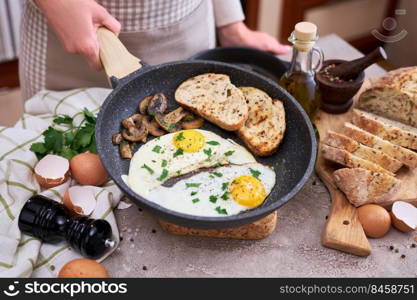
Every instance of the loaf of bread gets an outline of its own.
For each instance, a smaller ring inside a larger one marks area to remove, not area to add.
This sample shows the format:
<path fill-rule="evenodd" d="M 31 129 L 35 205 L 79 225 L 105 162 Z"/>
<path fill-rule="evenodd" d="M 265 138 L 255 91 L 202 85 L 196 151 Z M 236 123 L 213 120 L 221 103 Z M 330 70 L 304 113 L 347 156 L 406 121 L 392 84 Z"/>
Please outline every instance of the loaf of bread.
<path fill-rule="evenodd" d="M 401 146 L 415 150 L 417 150 L 417 128 L 410 126 L 406 125 L 402 123 L 378 116 L 374 114 L 362 111 L 363 110 L 354 109 L 352 122 L 357 126 L 381 138 Z"/>
<path fill-rule="evenodd" d="M 405 165 L 411 168 L 417 168 L 417 153 L 400 146 L 394 144 L 388 141 L 384 140 L 379 137 L 367 132 L 356 126 L 350 123 L 344 123 L 343 132 L 348 136 L 354 140 L 367 146 L 381 151 L 401 162 Z"/>
<path fill-rule="evenodd" d="M 260 156 L 266 156 L 271 154 L 276 150 L 283 139 L 286 127 L 284 108 L 282 102 L 276 99 L 272 99 L 263 91 L 253 87 L 238 87 L 243 93 L 249 108 L 249 113 L 248 118 L 244 124 L 236 133 L 248 147 L 251 151 Z"/>
<path fill-rule="evenodd" d="M 223 74 L 207 73 L 190 78 L 183 82 L 177 89 L 175 93 L 175 99 L 179 104 L 222 128 L 229 131 L 235 131 L 242 127 L 248 117 L 248 106 L 242 92 L 231 83 L 229 76 Z"/>
<path fill-rule="evenodd" d="M 373 83 L 371 87 L 363 92 L 359 97 L 358 104 L 358 108 L 385 117 L 416 127 L 417 127 L 417 67 L 408 67 L 395 70 L 390 72 L 385 76 L 380 78 Z"/>
<path fill-rule="evenodd" d="M 342 149 L 353 154 L 358 157 L 372 162 L 393 173 L 397 172 L 401 168 L 403 164 L 399 161 L 387 155 L 383 152 L 379 150 L 368 147 L 344 135 L 329 130 L 328 134 L 324 140 L 324 143 L 330 146 L 337 148 Z"/>
<path fill-rule="evenodd" d="M 387 174 L 391 176 L 395 176 L 393 173 L 370 161 L 361 158 L 347 151 L 337 148 L 321 143 L 321 149 L 323 157 L 328 160 L 332 161 L 344 166 L 351 168 L 364 168 L 374 172 L 382 173 Z"/>
<path fill-rule="evenodd" d="M 362 168 L 343 168 L 335 171 L 333 174 L 337 187 L 344 192 L 348 200 L 356 207 L 369 203 L 384 204 L 388 204 L 399 190 L 401 183 L 401 181 L 392 176 L 382 173 L 375 172 Z"/>

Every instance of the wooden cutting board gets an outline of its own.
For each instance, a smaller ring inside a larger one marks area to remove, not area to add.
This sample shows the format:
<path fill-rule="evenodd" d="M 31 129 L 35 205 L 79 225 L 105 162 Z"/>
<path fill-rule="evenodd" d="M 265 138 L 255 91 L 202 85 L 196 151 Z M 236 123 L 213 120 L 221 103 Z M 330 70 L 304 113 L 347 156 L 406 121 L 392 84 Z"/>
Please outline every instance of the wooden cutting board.
<path fill-rule="evenodd" d="M 331 210 L 322 234 L 322 242 L 324 246 L 361 256 L 365 256 L 369 255 L 371 251 L 371 247 L 367 238 L 358 219 L 356 208 L 348 201 L 343 193 L 336 186 L 333 179 L 332 173 L 340 167 L 333 163 L 327 161 L 322 158 L 320 148 L 316 164 L 316 171 L 328 189 L 332 200 Z M 326 137 L 328 129 L 342 133 L 343 123 L 352 120 L 352 108 L 344 114 L 332 115 L 319 110 L 315 123 L 320 135 L 320 142 Z M 397 200 L 406 200 L 412 202 L 417 198 L 417 169 L 413 170 L 403 167 L 397 174 L 397 178 L 402 179 L 402 186 L 395 198 Z M 354 98 L 354 102 L 356 102 L 361 91 L 367 88 L 371 85 L 371 80 L 366 80 L 361 89 Z"/>

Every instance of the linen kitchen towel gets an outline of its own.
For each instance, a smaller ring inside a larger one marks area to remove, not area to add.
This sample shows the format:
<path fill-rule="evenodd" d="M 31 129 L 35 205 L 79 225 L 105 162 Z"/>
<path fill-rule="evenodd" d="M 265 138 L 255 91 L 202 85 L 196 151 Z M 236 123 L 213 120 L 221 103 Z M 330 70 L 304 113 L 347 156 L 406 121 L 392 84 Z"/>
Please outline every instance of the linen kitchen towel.
<path fill-rule="evenodd" d="M 64 114 L 73 117 L 75 125 L 81 123 L 85 115 L 81 112 L 85 108 L 96 113 L 111 90 L 100 88 L 91 88 L 60 92 L 41 91 L 25 103 L 25 115 L 12 128 L 0 127 L 0 277 L 56 277 L 62 266 L 68 261 L 82 256 L 72 250 L 65 242 L 55 245 L 43 243 L 39 240 L 21 233 L 18 227 L 18 217 L 21 209 L 27 200 L 34 194 L 41 194 L 62 203 L 65 191 L 72 185 L 76 184 L 75 180 L 70 180 L 59 186 L 49 189 L 42 189 L 35 178 L 34 167 L 38 161 L 36 155 L 28 149 L 34 143 L 43 141 L 42 132 L 50 126 L 54 126 L 52 120 L 58 116 Z M 122 194 L 113 181 L 109 181 L 101 187 L 90 187 L 94 190 L 97 203 L 96 208 L 90 217 L 106 219 L 112 226 L 114 240 L 119 244 L 119 233 L 113 211 L 121 199 Z M 102 261 L 110 252 L 97 260 Z"/>

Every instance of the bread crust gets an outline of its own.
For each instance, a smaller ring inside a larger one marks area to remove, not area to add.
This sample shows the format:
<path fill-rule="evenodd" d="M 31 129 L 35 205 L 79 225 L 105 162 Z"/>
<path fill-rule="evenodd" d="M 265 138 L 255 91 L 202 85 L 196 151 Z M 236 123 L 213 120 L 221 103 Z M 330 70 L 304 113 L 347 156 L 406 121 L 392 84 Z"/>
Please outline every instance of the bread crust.
<path fill-rule="evenodd" d="M 252 152 L 259 156 L 267 156 L 273 154 L 278 148 L 283 139 L 286 129 L 285 112 L 284 107 L 281 101 L 277 99 L 272 99 L 263 91 L 253 87 L 238 87 L 243 93 L 249 108 L 249 115 L 244 125 L 238 130 L 236 132 L 238 136 L 247 146 Z"/>

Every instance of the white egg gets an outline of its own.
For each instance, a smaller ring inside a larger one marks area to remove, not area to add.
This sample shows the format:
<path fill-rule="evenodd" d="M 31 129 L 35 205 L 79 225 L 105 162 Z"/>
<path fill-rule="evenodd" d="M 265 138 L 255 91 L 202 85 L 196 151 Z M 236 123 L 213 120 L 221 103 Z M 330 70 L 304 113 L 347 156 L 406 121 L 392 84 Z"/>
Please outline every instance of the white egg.
<path fill-rule="evenodd" d="M 131 159 L 128 176 L 122 176 L 123 180 L 138 194 L 146 198 L 151 191 L 158 187 L 165 181 L 170 178 L 182 175 L 198 169 L 228 164 L 243 164 L 256 162 L 253 156 L 243 147 L 231 140 L 225 139 L 209 131 L 201 130 L 184 130 L 179 132 L 167 134 L 152 140 L 141 146 Z"/>
<path fill-rule="evenodd" d="M 147 199 L 171 210 L 191 215 L 218 217 L 234 215 L 253 208 L 262 204 L 271 191 L 275 183 L 275 173 L 273 169 L 258 163 L 251 163 L 244 165 L 229 165 L 203 171 L 188 178 L 182 179 L 169 187 L 163 186 L 157 187 L 148 194 Z"/>

